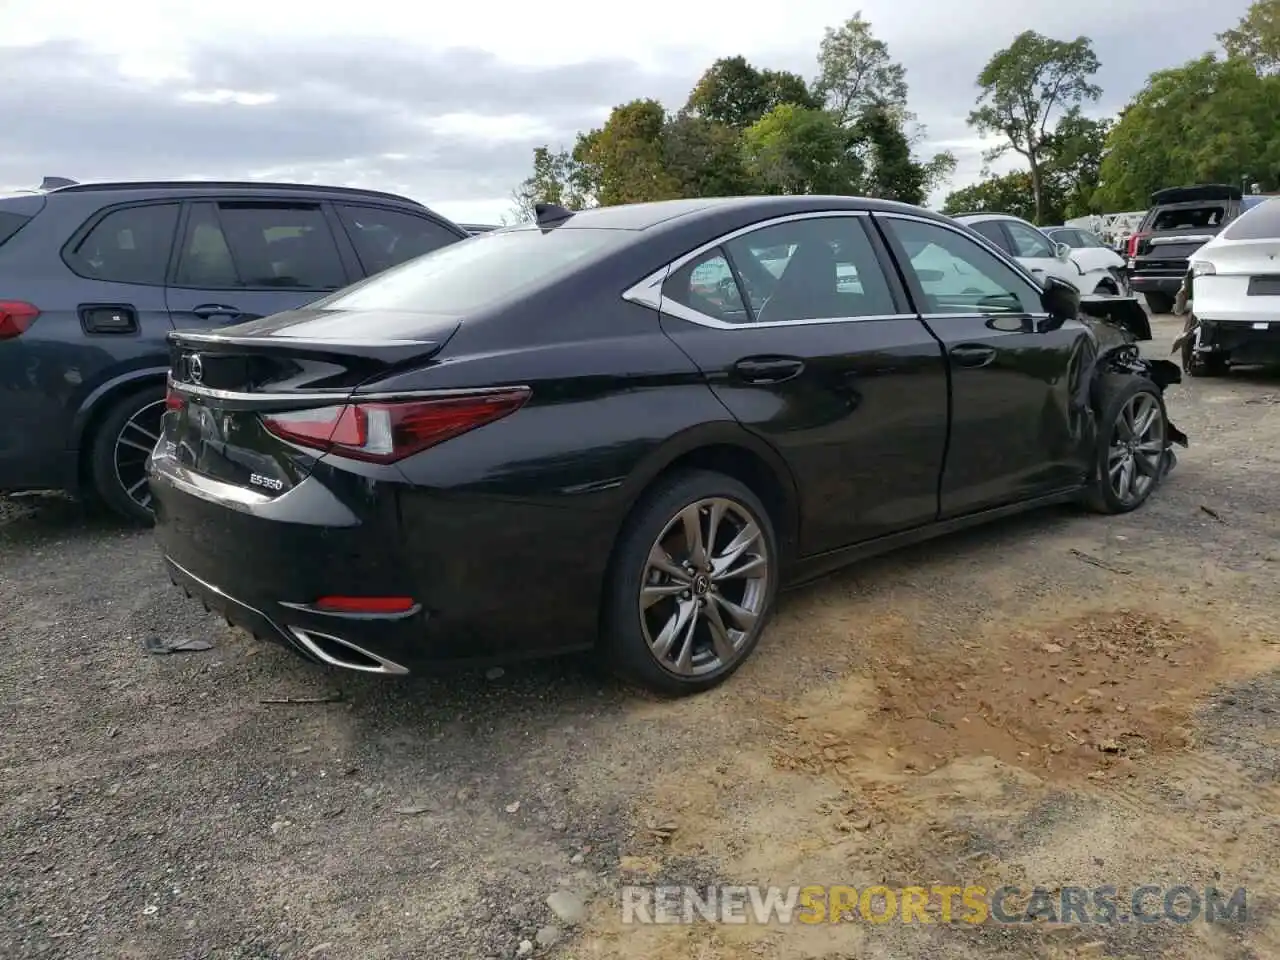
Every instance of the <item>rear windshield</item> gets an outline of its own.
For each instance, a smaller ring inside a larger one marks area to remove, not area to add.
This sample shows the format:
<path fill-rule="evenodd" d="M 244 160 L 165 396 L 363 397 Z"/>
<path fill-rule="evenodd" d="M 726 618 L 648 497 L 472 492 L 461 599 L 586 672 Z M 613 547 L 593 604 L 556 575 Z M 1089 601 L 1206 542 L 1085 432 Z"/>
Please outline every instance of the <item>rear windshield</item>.
<path fill-rule="evenodd" d="M 1149 229 L 1153 231 L 1164 231 L 1193 228 L 1219 227 L 1226 216 L 1226 206 L 1221 204 L 1199 204 L 1182 207 L 1161 208 L 1157 211 Z"/>
<path fill-rule="evenodd" d="M 1255 206 L 1234 221 L 1224 234 L 1226 240 L 1280 239 L 1280 199 L 1271 199 Z"/>
<path fill-rule="evenodd" d="M 422 312 L 459 315 L 477 311 L 568 272 L 572 268 L 600 256 L 634 236 L 630 231 L 560 228 L 544 232 L 533 228 L 483 234 L 442 248 L 391 269 L 313 304 L 316 308 L 332 310 Z"/>

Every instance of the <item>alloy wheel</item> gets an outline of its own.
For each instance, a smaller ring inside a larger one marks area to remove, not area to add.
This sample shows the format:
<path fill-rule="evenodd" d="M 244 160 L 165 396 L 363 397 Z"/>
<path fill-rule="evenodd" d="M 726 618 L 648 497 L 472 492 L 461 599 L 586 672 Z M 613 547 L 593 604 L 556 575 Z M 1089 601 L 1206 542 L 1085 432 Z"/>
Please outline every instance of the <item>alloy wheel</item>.
<path fill-rule="evenodd" d="M 114 442 L 113 461 L 116 481 L 129 499 L 147 511 L 151 510 L 151 494 L 146 475 L 146 462 L 159 438 L 165 406 L 163 399 L 146 404 L 125 421 Z"/>
<path fill-rule="evenodd" d="M 1159 478 L 1165 449 L 1165 431 L 1162 411 L 1157 398 L 1151 393 L 1144 391 L 1135 394 L 1124 403 L 1114 421 L 1108 452 L 1108 480 L 1112 492 L 1121 503 L 1128 505 L 1144 498 Z"/>
<path fill-rule="evenodd" d="M 643 635 L 653 657 L 664 669 L 681 676 L 696 677 L 721 671 L 739 659 L 765 610 L 772 573 L 767 541 L 759 522 L 745 505 L 722 496 L 697 500 L 672 517 L 652 545 L 641 580 L 639 612 Z"/>

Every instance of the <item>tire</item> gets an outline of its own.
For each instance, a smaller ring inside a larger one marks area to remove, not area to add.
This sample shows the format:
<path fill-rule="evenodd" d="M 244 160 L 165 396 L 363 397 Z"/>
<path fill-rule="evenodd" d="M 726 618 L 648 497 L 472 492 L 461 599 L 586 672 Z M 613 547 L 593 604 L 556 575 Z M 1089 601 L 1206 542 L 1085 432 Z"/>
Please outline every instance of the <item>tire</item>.
<path fill-rule="evenodd" d="M 758 497 L 744 484 L 728 476 L 700 469 L 671 474 L 637 503 L 620 536 L 610 565 L 603 605 L 601 652 L 613 671 L 627 681 L 660 695 L 683 696 L 712 689 L 733 674 L 754 650 L 772 612 L 778 586 L 779 552 L 773 523 Z M 708 564 L 691 574 L 681 566 L 688 555 L 683 515 L 697 505 L 700 536 L 706 540 L 714 509 L 718 525 Z M 721 570 L 732 574 L 717 583 L 710 570 L 716 557 L 725 557 L 734 539 L 750 522 L 758 532 Z M 651 564 L 652 551 L 660 547 L 666 554 L 661 567 Z M 725 628 L 719 650 L 713 645 L 717 622 Z M 651 589 L 651 605 L 642 610 L 642 587 Z M 747 577 L 733 576 L 740 571 L 752 574 Z M 680 660 L 687 644 L 690 655 Z M 688 624 L 690 630 L 670 629 Z"/>
<path fill-rule="evenodd" d="M 1154 292 L 1148 292 L 1143 295 L 1152 314 L 1171 314 L 1174 304 L 1174 297 L 1164 293 Z"/>
<path fill-rule="evenodd" d="M 158 422 L 164 411 L 165 386 L 157 384 L 131 393 L 114 402 L 104 415 L 94 431 L 89 452 L 89 465 L 93 491 L 99 500 L 116 515 L 136 524 L 149 525 L 154 521 L 149 505 L 150 497 L 142 470 L 155 439 L 148 441 L 147 433 L 154 437 L 158 435 Z M 139 489 L 136 485 L 141 476 L 143 485 Z"/>
<path fill-rule="evenodd" d="M 1172 465 L 1169 447 L 1167 414 L 1160 389 L 1146 378 L 1123 374 L 1106 375 L 1098 385 L 1098 428 L 1093 480 L 1087 498 L 1088 506 L 1096 512 L 1109 515 L 1127 513 L 1140 507 L 1157 487 Z M 1145 417 L 1148 410 L 1155 410 L 1155 421 L 1135 440 L 1136 446 L 1119 452 L 1129 441 L 1123 436 L 1125 423 Z M 1119 475 L 1113 475 L 1112 463 L 1122 464 L 1127 457 L 1132 473 L 1126 472 L 1121 465 Z M 1141 478 L 1149 482 L 1138 483 Z"/>

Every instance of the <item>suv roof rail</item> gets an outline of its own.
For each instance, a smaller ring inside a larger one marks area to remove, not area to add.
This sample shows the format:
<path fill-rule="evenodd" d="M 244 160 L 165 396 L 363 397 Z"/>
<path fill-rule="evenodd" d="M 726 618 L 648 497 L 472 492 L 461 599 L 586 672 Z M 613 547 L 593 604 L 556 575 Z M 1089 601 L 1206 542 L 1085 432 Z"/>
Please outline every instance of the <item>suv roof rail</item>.
<path fill-rule="evenodd" d="M 1011 215 L 995 211 L 967 211 L 949 215 L 954 219 L 955 218 L 978 216 L 1011 216 Z"/>
<path fill-rule="evenodd" d="M 311 192 L 321 192 L 388 199 L 421 207 L 426 207 L 421 202 L 404 196 L 383 191 L 353 187 L 264 181 L 158 180 L 154 181 L 120 181 L 85 183 L 72 183 L 54 188 L 58 193 L 89 192 L 103 190 L 199 189 L 261 190 Z"/>

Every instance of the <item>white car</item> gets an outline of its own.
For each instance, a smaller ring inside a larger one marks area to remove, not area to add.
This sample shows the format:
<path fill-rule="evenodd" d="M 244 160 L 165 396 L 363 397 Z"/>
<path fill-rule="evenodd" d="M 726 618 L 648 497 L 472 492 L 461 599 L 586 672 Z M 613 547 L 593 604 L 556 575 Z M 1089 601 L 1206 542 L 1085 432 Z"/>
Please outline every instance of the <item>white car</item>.
<path fill-rule="evenodd" d="M 1065 244 L 1071 248 L 1071 258 L 1086 272 L 1098 269 L 1104 269 L 1123 280 L 1126 261 L 1120 254 L 1095 233 L 1085 229 L 1062 226 L 1060 227 L 1046 227 L 1041 230 L 1052 242 Z"/>
<path fill-rule="evenodd" d="M 1198 377 L 1225 373 L 1232 364 L 1267 364 L 1280 362 L 1280 197 L 1266 200 L 1246 211 L 1191 255 L 1191 309 L 1196 321 L 1183 347 L 1183 363 L 1189 373 Z"/>
<path fill-rule="evenodd" d="M 1102 247 L 1096 254 L 1111 254 L 1106 260 L 1090 251 L 1083 259 L 1076 256 L 1079 252 L 1066 243 L 1056 243 L 1043 232 L 1027 221 L 1006 214 L 980 213 L 959 215 L 953 218 L 981 235 L 1007 254 L 1017 259 L 1037 278 L 1055 276 L 1073 285 L 1084 294 L 1116 296 L 1128 293 L 1123 272 L 1124 262 L 1119 256 Z"/>

